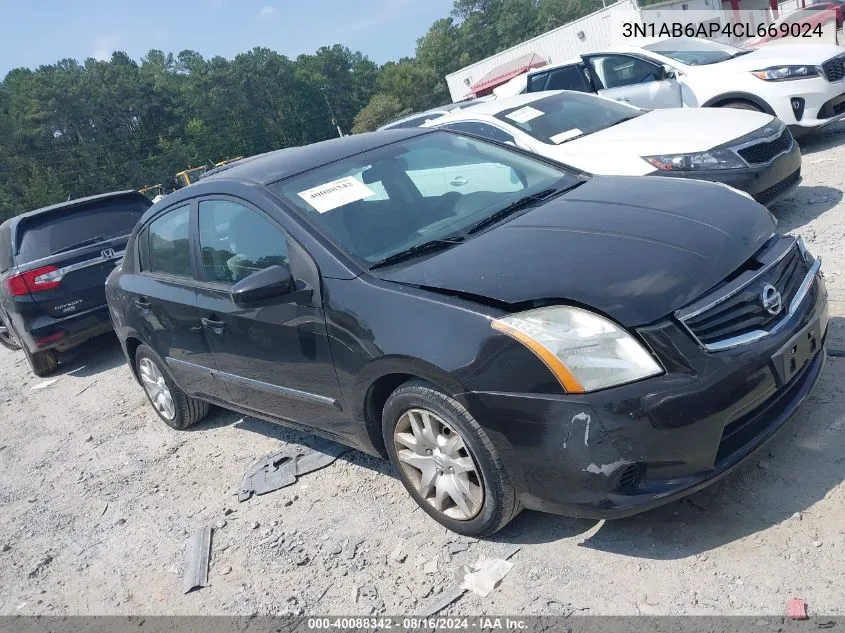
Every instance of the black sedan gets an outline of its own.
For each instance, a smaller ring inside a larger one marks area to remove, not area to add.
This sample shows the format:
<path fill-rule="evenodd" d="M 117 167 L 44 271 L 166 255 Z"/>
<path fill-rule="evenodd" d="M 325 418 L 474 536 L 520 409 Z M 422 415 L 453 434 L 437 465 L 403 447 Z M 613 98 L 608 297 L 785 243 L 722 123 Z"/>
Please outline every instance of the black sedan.
<path fill-rule="evenodd" d="M 696 181 L 626 177 L 591 177 L 509 147 L 448 131 L 392 130 L 275 152 L 249 160 L 169 196 L 146 212 L 130 238 L 123 265 L 107 279 L 108 306 L 131 368 L 159 415 L 169 425 L 182 429 L 202 419 L 210 403 L 321 434 L 372 454 L 389 456 L 411 496 L 436 520 L 456 532 L 479 536 L 499 530 L 524 507 L 577 516 L 614 518 L 633 514 L 698 490 L 730 471 L 790 418 L 818 380 L 825 357 L 827 298 L 818 260 L 795 238 L 776 234 L 773 216 L 762 206 L 724 186 Z"/>

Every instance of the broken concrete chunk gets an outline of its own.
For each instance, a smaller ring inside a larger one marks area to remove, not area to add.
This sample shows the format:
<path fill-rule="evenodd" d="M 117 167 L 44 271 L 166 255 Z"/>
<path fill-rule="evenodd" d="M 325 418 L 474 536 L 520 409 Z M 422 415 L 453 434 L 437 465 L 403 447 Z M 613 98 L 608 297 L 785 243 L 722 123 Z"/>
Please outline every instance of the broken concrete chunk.
<path fill-rule="evenodd" d="M 407 553 L 402 552 L 402 543 L 400 542 L 394 549 L 390 554 L 390 560 L 396 563 L 402 564 L 407 558 Z"/>
<path fill-rule="evenodd" d="M 356 553 L 357 548 L 362 542 L 363 544 L 363 539 L 357 538 L 348 538 L 343 547 L 342 552 L 345 558 L 350 560 L 354 558 Z"/>
<path fill-rule="evenodd" d="M 51 554 L 47 554 L 38 561 L 36 563 L 29 572 L 29 577 L 34 577 L 38 575 L 42 571 L 54 560 Z"/>
<path fill-rule="evenodd" d="M 436 574 L 438 571 L 438 562 L 437 558 L 433 558 L 425 563 L 423 566 L 423 572 L 427 574 Z"/>
<path fill-rule="evenodd" d="M 452 555 L 465 551 L 469 548 L 469 543 L 462 541 L 455 541 L 450 544 L 448 550 L 449 554 Z"/>

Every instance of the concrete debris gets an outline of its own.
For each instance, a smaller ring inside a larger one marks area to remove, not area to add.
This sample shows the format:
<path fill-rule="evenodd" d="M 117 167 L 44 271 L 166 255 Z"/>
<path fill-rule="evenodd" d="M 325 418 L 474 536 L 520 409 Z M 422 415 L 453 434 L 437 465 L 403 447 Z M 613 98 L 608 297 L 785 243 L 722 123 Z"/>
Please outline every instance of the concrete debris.
<path fill-rule="evenodd" d="M 405 562 L 408 554 L 402 551 L 402 543 L 400 542 L 391 552 L 389 558 L 392 562 L 400 564 Z"/>
<path fill-rule="evenodd" d="M 31 569 L 28 573 L 29 577 L 34 577 L 40 574 L 53 560 L 53 555 L 47 554 L 38 561 L 36 563 Z"/>
<path fill-rule="evenodd" d="M 433 558 L 425 563 L 423 566 L 423 572 L 427 574 L 436 574 L 438 571 L 438 562 L 437 558 Z"/>
<path fill-rule="evenodd" d="M 356 554 L 357 547 L 362 543 L 363 543 L 363 539 L 357 538 L 350 538 L 346 540 L 344 545 L 342 549 L 342 553 L 345 558 L 350 560 L 354 558 Z"/>
<path fill-rule="evenodd" d="M 11 550 L 11 545 L 7 543 L 4 543 L 0 549 L 3 553 L 7 552 Z"/>
<path fill-rule="evenodd" d="M 790 517 L 794 520 L 800 521 L 803 520 L 803 513 L 799 511 L 800 512 L 796 512 Z"/>
<path fill-rule="evenodd" d="M 227 566 L 223 568 L 220 573 L 222 575 L 227 575 L 232 572 L 232 568 L 231 566 Z"/>
<path fill-rule="evenodd" d="M 215 527 L 218 529 L 222 529 L 226 527 L 227 523 L 228 522 L 224 519 L 220 519 L 215 523 Z"/>
<path fill-rule="evenodd" d="M 251 523 L 250 527 L 254 530 L 259 528 L 260 527 L 260 523 L 256 521 L 255 521 Z"/>
<path fill-rule="evenodd" d="M 482 559 L 477 562 L 470 573 L 466 574 L 463 582 L 461 586 L 465 589 L 471 591 L 477 595 L 485 597 L 494 589 L 513 567 L 513 563 L 503 559 Z"/>
<path fill-rule="evenodd" d="M 757 464 L 758 468 L 765 470 L 769 468 L 770 464 L 768 461 L 764 460 L 760 460 Z"/>
<path fill-rule="evenodd" d="M 366 584 L 356 588 L 355 593 L 355 597 L 354 599 L 357 604 L 361 598 L 378 599 L 378 594 L 377 590 L 375 586 L 371 584 Z"/>
<path fill-rule="evenodd" d="M 211 547 L 212 527 L 207 526 L 196 529 L 191 535 L 187 553 L 183 585 L 183 593 L 187 593 L 198 587 L 205 587 L 208 583 L 208 573 Z"/>
<path fill-rule="evenodd" d="M 238 495 L 239 502 L 247 501 L 253 494 L 262 495 L 295 484 L 297 477 L 325 467 L 335 461 L 338 456 L 351 449 L 342 445 L 325 440 L 320 442 L 314 449 L 303 447 L 287 449 L 268 455 L 254 463 L 244 475 Z M 289 498 L 284 504 L 289 506 L 292 502 Z"/>
<path fill-rule="evenodd" d="M 127 523 L 126 519 L 121 517 L 116 520 L 115 523 L 116 526 L 121 526 Z"/>
<path fill-rule="evenodd" d="M 224 508 L 223 509 L 222 513 L 224 516 L 228 516 L 231 515 L 234 511 L 233 509 L 226 507 Z"/>
<path fill-rule="evenodd" d="M 455 541 L 450 544 L 448 550 L 449 554 L 452 555 L 465 551 L 469 548 L 469 543 L 462 541 Z"/>
<path fill-rule="evenodd" d="M 821 547 L 824 544 L 820 541 L 818 540 L 814 540 L 816 541 L 813 541 L 812 545 L 817 548 Z"/>

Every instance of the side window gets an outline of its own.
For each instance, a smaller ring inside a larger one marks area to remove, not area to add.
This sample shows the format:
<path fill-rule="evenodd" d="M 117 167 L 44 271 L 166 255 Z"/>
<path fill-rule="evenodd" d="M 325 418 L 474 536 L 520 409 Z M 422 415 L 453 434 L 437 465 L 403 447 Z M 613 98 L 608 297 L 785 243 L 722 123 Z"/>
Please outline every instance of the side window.
<path fill-rule="evenodd" d="M 585 92 L 593 92 L 585 76 L 585 69 L 581 66 L 569 66 L 557 69 L 549 71 L 549 78 L 546 90 L 569 90 Z"/>
<path fill-rule="evenodd" d="M 147 271 L 185 277 L 191 277 L 193 273 L 192 269 L 189 242 L 189 230 L 190 206 L 187 205 L 168 212 L 152 222 L 144 232 L 141 242 L 141 269 Z M 143 250 L 147 250 L 147 257 L 144 257 Z"/>
<path fill-rule="evenodd" d="M 531 93 L 545 90 L 546 84 L 550 73 L 538 73 L 528 77 L 527 92 Z"/>
<path fill-rule="evenodd" d="M 289 266 L 287 240 L 283 233 L 258 213 L 238 203 L 222 200 L 207 200 L 199 203 L 200 246 L 205 279 L 210 281 L 232 284 L 273 265 Z"/>
<path fill-rule="evenodd" d="M 499 129 L 494 126 L 483 123 L 466 121 L 468 122 L 459 122 L 443 126 L 446 128 L 472 134 L 488 139 L 502 143 L 510 142 L 515 144 L 514 137 Z"/>
<path fill-rule="evenodd" d="M 661 68 L 656 64 L 636 57 L 625 55 L 603 55 L 589 58 L 589 62 L 602 86 L 606 89 L 621 87 L 654 81 L 658 81 L 662 75 Z"/>

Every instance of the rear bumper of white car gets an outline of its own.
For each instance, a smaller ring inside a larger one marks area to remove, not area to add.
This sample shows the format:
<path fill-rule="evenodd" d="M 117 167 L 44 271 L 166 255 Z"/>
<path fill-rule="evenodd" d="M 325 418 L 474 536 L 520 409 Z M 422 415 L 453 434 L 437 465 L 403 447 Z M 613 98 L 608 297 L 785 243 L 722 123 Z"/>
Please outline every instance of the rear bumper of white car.
<path fill-rule="evenodd" d="M 817 128 L 845 119 L 845 78 L 832 82 L 822 77 L 779 82 L 771 82 L 764 94 L 776 115 L 788 125 L 794 127 Z"/>

